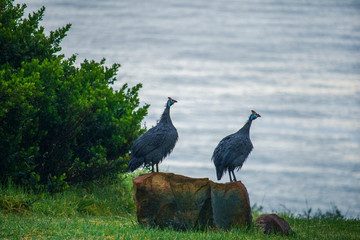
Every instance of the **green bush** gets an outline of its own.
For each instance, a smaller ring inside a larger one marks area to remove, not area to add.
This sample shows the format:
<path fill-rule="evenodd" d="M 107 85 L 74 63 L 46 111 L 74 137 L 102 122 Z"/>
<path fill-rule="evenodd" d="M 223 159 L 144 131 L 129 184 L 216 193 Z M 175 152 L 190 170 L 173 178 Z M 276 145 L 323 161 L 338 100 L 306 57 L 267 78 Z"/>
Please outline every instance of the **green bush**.
<path fill-rule="evenodd" d="M 38 23 L 41 19 L 44 12 L 44 8 L 25 19 L 21 19 L 25 6 L 13 6 L 11 1 L 0 0 L 1 25 L 0 36 L 0 52 L 4 48 L 15 49 L 15 52 L 5 50 L 6 55 L 1 54 L 0 71 L 0 179 L 3 184 L 10 178 L 16 183 L 36 187 L 46 186 L 51 191 L 58 191 L 66 188 L 68 184 L 97 179 L 103 176 L 112 176 L 124 171 L 128 160 L 128 153 L 134 140 L 145 130 L 141 128 L 141 121 L 147 113 L 148 105 L 139 108 L 138 92 L 141 87 L 141 83 L 131 88 L 124 84 L 120 90 L 114 90 L 111 86 L 116 80 L 115 76 L 120 64 L 114 64 L 110 67 L 105 67 L 105 59 L 99 62 L 85 60 L 78 68 L 75 64 L 76 59 L 74 55 L 69 59 L 53 54 L 60 49 L 59 44 L 71 25 L 51 33 L 49 38 L 43 34 L 43 28 L 38 28 Z M 9 37 L 11 31 L 20 36 Z"/>
<path fill-rule="evenodd" d="M 66 35 L 66 33 L 70 28 L 72 24 L 67 24 L 66 26 L 55 31 L 51 31 L 49 37 L 45 36 L 43 27 L 39 27 L 39 23 L 42 19 L 45 11 L 45 7 L 42 7 L 37 13 L 29 14 L 28 18 L 22 18 L 26 5 L 22 5 L 18 4 L 15 6 L 12 5 L 13 0 L 0 0 L 0 65 L 9 64 L 13 67 L 16 68 L 20 67 L 22 62 L 26 62 L 30 61 L 34 58 L 42 61 L 47 58 L 50 59 L 55 57 L 55 53 L 61 50 L 60 43 Z"/>

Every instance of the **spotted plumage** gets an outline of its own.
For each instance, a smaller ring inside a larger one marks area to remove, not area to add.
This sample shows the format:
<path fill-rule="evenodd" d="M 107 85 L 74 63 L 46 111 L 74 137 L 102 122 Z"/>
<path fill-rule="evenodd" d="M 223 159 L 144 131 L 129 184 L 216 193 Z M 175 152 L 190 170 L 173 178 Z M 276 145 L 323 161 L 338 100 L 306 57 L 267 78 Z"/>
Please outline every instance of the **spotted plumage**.
<path fill-rule="evenodd" d="M 240 169 L 252 150 L 253 146 L 249 134 L 252 121 L 261 116 L 253 110 L 248 120 L 242 128 L 237 132 L 226 137 L 221 140 L 215 149 L 213 153 L 212 159 L 216 168 L 217 179 L 220 180 L 225 172 L 228 171 L 230 178 L 230 182 L 237 181 L 234 172 L 235 169 Z"/>
<path fill-rule="evenodd" d="M 136 139 L 132 147 L 131 154 L 131 158 L 128 165 L 128 170 L 133 171 L 143 165 L 148 166 L 152 165 L 152 172 L 154 172 L 154 165 L 156 165 L 156 171 L 159 172 L 158 165 L 165 157 L 171 153 L 178 139 L 178 134 L 176 129 L 172 123 L 170 116 L 170 107 L 177 101 L 169 97 L 165 107 L 165 109 L 157 125 L 150 129 L 145 133 Z"/>

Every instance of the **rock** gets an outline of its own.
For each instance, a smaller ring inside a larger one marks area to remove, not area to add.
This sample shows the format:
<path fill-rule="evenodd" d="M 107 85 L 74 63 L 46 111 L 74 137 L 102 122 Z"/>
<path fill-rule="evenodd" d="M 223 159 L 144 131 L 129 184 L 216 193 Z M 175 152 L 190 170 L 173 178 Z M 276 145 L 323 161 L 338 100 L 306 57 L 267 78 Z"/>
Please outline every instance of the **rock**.
<path fill-rule="evenodd" d="M 203 228 L 207 225 L 212 226 L 212 214 L 209 182 L 208 178 L 194 179 L 183 176 L 170 173 L 150 173 L 138 177 L 133 180 L 134 185 L 136 208 L 137 206 L 137 217 L 140 224 L 147 226 L 157 226 L 161 228 L 170 227 L 180 230 L 184 230 L 194 228 Z"/>
<path fill-rule="evenodd" d="M 226 184 L 210 182 L 211 190 L 211 200 L 213 212 L 213 219 L 216 226 L 221 228 L 228 229 L 233 226 L 245 227 L 250 226 L 252 219 L 251 209 L 250 204 L 249 198 L 247 190 L 243 184 L 239 181 L 235 182 L 225 183 Z"/>
<path fill-rule="evenodd" d="M 206 178 L 191 178 L 171 173 L 149 173 L 133 179 L 138 222 L 143 225 L 153 227 L 157 226 L 161 228 L 170 227 L 180 230 L 195 229 L 202 229 L 207 226 L 212 227 L 228 228 L 231 226 L 249 226 L 251 223 L 251 210 L 248 196 L 245 186 L 240 182 L 221 184 L 215 183 Z"/>
<path fill-rule="evenodd" d="M 264 234 L 273 234 L 271 233 L 285 235 L 294 234 L 294 233 L 291 229 L 289 224 L 282 218 L 275 214 L 264 214 L 259 216 L 255 222 L 255 226 L 260 230 L 264 232 Z"/>

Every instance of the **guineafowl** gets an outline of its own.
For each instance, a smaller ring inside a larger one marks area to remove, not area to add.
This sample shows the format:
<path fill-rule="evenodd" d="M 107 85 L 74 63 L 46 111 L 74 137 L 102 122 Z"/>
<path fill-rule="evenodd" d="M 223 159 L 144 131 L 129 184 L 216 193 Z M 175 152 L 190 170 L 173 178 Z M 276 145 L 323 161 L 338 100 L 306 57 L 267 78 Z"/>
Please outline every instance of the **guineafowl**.
<path fill-rule="evenodd" d="M 172 123 L 170 116 L 170 107 L 177 101 L 169 97 L 163 113 L 160 120 L 157 125 L 153 127 L 134 141 L 131 152 L 131 158 L 128 165 L 128 170 L 133 171 L 143 165 L 148 166 L 151 164 L 152 168 L 152 172 L 154 172 L 154 165 L 156 165 L 156 171 L 159 172 L 158 165 L 165 157 L 171 153 L 178 139 L 178 134 L 176 129 Z"/>
<path fill-rule="evenodd" d="M 250 128 L 253 120 L 261 116 L 252 109 L 249 119 L 241 129 L 235 133 L 228 136 L 222 139 L 219 143 L 215 149 L 213 153 L 212 159 L 216 168 L 217 178 L 219 181 L 227 170 L 230 177 L 230 182 L 237 181 L 234 172 L 234 168 L 240 169 L 252 150 L 253 146 L 249 134 Z"/>

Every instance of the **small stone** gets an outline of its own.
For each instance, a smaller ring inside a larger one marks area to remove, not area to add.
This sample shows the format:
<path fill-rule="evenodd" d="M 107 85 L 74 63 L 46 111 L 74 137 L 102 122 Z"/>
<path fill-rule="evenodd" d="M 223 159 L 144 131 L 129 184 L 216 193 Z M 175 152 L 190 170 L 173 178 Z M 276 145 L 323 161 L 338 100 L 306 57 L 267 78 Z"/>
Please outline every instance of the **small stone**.
<path fill-rule="evenodd" d="M 255 225 L 259 230 L 264 232 L 264 234 L 273 234 L 271 233 L 285 235 L 294 234 L 294 233 L 291 229 L 290 225 L 282 218 L 275 214 L 264 214 L 259 216 L 255 222 Z"/>

